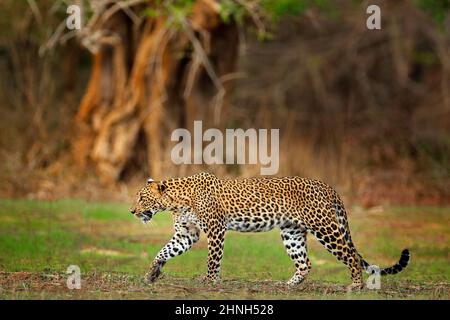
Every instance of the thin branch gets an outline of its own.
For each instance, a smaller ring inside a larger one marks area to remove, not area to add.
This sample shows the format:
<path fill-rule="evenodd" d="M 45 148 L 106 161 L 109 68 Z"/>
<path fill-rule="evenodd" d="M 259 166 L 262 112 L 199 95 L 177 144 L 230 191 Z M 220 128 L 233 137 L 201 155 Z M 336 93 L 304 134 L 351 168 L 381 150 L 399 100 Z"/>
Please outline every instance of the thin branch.
<path fill-rule="evenodd" d="M 144 0 L 137 0 L 121 1 L 113 0 L 113 5 L 101 14 L 100 19 L 102 23 L 106 21 L 117 12 L 121 10 L 125 12 L 130 18 L 135 23 L 140 23 L 142 19 L 140 18 L 129 9 L 129 7 L 147 2 Z"/>
<path fill-rule="evenodd" d="M 27 1 L 34 16 L 39 25 L 42 25 L 42 16 L 38 7 L 35 1 L 36 0 L 27 0 Z"/>
<path fill-rule="evenodd" d="M 40 46 L 39 50 L 39 54 L 40 56 L 44 55 L 47 50 L 52 49 L 60 38 L 66 26 L 66 22 L 64 19 L 58 26 L 47 42 Z"/>
<path fill-rule="evenodd" d="M 184 17 L 179 17 L 184 30 L 194 48 L 195 54 L 197 55 L 196 59 L 201 62 L 211 80 L 216 88 L 217 93 L 213 99 L 214 119 L 215 123 L 218 123 L 220 120 L 220 113 L 226 91 L 220 79 L 216 73 L 202 45 L 198 39 L 195 35 L 191 27 L 188 23 Z"/>
<path fill-rule="evenodd" d="M 198 60 L 198 55 L 193 55 L 191 65 L 189 69 L 188 76 L 186 83 L 185 89 L 183 93 L 183 97 L 186 101 L 191 94 L 195 81 L 197 75 L 201 65 L 201 62 L 199 58 Z"/>
<path fill-rule="evenodd" d="M 260 16 L 255 8 L 259 6 L 259 2 L 258 0 L 256 4 L 247 1 L 239 0 L 235 0 L 237 3 L 244 7 L 250 16 L 257 28 L 260 33 L 265 34 L 266 32 L 266 27 L 261 16 Z"/>
<path fill-rule="evenodd" d="M 186 33 L 194 48 L 195 52 L 202 63 L 206 71 L 213 82 L 217 90 L 224 90 L 223 86 L 212 65 L 202 45 L 195 35 L 192 29 L 188 23 L 187 23 L 186 19 L 182 18 L 181 21 L 183 27 Z"/>

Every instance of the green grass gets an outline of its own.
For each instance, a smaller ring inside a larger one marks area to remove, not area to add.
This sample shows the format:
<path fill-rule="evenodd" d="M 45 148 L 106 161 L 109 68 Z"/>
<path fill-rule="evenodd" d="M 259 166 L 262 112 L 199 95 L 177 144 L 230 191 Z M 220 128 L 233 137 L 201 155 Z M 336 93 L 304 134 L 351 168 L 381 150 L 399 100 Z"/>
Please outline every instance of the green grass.
<path fill-rule="evenodd" d="M 369 262 L 383 267 L 391 265 L 398 260 L 401 250 L 407 246 L 412 254 L 412 262 L 405 271 L 400 274 L 382 279 L 382 290 L 373 291 L 366 289 L 359 293 L 346 294 L 344 288 L 351 281 L 346 266 L 338 262 L 311 237 L 308 241 L 309 253 L 313 268 L 308 279 L 297 288 L 290 290 L 277 286 L 275 282 L 288 280 L 294 271 L 293 264 L 285 253 L 278 230 L 256 234 L 243 234 L 232 232 L 227 233 L 222 270 L 222 283 L 215 287 L 206 286 L 198 280 L 206 271 L 207 248 L 204 235 L 191 251 L 168 262 L 164 269 L 165 277 L 152 285 L 148 285 L 143 281 L 143 277 L 152 259 L 172 235 L 172 221 L 169 213 L 159 214 L 149 226 L 144 225 L 128 213 L 128 205 L 116 203 L 102 204 L 71 200 L 44 202 L 24 200 L 0 200 L 0 297 L 7 298 L 250 298 L 279 298 L 283 299 L 310 298 L 435 298 L 448 299 L 450 285 L 449 251 L 450 231 L 450 209 L 425 207 L 417 208 L 392 207 L 380 211 L 350 210 L 349 216 L 353 239 L 359 251 Z M 67 267 L 73 264 L 80 266 L 82 272 L 83 290 L 68 290 L 65 285 Z"/>

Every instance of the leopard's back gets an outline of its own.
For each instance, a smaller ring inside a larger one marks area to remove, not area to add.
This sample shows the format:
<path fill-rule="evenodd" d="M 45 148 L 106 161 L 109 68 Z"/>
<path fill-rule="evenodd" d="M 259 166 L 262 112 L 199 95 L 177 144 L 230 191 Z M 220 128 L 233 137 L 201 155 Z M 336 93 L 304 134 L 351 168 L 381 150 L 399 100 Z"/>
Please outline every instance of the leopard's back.
<path fill-rule="evenodd" d="M 278 178 L 259 178 L 220 180 L 216 188 L 216 198 L 220 203 L 230 223 L 230 229 L 240 231 L 265 231 L 290 223 L 304 224 L 304 216 L 311 216 L 323 214 L 328 214 L 326 208 L 330 208 L 335 193 L 333 189 L 320 181 L 299 177 L 282 177 Z"/>

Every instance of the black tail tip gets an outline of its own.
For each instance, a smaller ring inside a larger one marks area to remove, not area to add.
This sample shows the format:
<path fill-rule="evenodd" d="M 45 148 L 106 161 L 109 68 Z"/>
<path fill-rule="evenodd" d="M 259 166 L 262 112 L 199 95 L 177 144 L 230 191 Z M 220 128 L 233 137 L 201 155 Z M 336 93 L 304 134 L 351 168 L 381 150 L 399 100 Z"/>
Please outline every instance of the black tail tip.
<path fill-rule="evenodd" d="M 381 270 L 381 275 L 391 275 L 396 274 L 400 272 L 408 265 L 410 258 L 410 253 L 408 249 L 404 249 L 401 254 L 401 255 L 400 259 L 398 263 L 391 267 L 387 268 Z"/>
<path fill-rule="evenodd" d="M 401 254 L 401 257 L 399 263 L 402 267 L 406 267 L 410 259 L 410 253 L 408 249 L 404 249 Z"/>

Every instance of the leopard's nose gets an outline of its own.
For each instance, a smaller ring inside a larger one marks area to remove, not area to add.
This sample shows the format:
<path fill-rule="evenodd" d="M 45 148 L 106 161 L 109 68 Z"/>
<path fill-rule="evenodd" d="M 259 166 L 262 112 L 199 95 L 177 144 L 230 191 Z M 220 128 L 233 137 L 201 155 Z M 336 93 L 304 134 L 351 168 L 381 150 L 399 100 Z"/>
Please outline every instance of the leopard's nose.
<path fill-rule="evenodd" d="M 137 211 L 133 208 L 131 209 L 130 210 L 131 214 L 133 214 L 133 216 L 136 212 Z"/>

